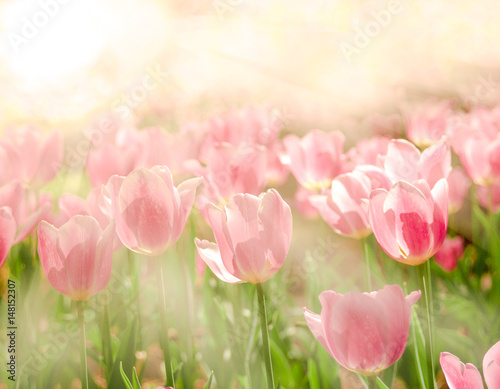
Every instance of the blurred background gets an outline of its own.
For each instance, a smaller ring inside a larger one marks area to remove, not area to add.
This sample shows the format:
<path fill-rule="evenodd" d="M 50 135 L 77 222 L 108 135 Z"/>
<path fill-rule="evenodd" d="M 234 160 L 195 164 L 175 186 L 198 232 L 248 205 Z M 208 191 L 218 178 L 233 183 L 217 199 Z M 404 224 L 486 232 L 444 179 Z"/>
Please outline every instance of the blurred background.
<path fill-rule="evenodd" d="M 496 101 L 498 96 L 500 49 L 496 39 L 500 34 L 500 26 L 495 18 L 500 12 L 500 3 L 488 0 L 471 3 L 467 1 L 379 0 L 297 0 L 292 3 L 282 0 L 210 0 L 206 1 L 112 0 L 3 0 L 0 4 L 1 45 L 0 50 L 0 120 L 2 126 L 34 121 L 47 128 L 78 134 L 96 117 L 110 112 L 138 125 L 156 124 L 174 127 L 187 120 L 203 120 L 212 114 L 245 105 L 268 105 L 279 108 L 298 130 L 304 132 L 316 126 L 324 130 L 341 129 L 349 135 L 368 114 L 397 112 L 402 106 L 433 97 L 458 99 L 469 105 Z"/>

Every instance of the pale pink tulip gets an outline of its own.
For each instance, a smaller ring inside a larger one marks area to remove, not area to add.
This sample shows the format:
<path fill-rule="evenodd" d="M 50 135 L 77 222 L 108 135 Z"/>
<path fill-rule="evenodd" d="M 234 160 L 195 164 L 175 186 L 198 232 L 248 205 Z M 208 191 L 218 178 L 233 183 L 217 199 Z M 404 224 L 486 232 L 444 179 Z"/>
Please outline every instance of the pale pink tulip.
<path fill-rule="evenodd" d="M 349 152 L 345 155 L 356 165 L 362 165 L 366 164 L 373 165 L 377 165 L 379 160 L 379 156 L 383 156 L 387 153 L 387 149 L 390 142 L 390 138 L 385 137 L 381 136 L 375 136 L 369 139 L 362 139 L 357 142 L 356 146 L 349 150 Z"/>
<path fill-rule="evenodd" d="M 207 165 L 203 167 L 199 164 L 192 164 L 191 171 L 193 174 L 203 176 L 205 185 L 200 199 L 197 205 L 202 209 L 208 202 L 221 203 L 226 202 L 229 197 L 238 193 L 247 193 L 257 195 L 262 191 L 266 184 L 266 167 L 267 163 L 265 147 L 250 145 L 236 147 L 228 143 L 218 143 L 212 148 L 208 155 Z"/>
<path fill-rule="evenodd" d="M 492 212 L 497 212 L 500 207 L 500 179 L 493 183 L 488 186 L 481 185 L 477 185 L 477 197 L 479 202 L 484 208 L 489 209 L 491 208 Z M 490 196 L 491 198 L 491 205 L 490 202 Z"/>
<path fill-rule="evenodd" d="M 258 283 L 266 281 L 280 269 L 286 257 L 291 240 L 292 226 L 291 210 L 276 190 L 271 189 L 257 197 L 249 194 L 238 194 L 232 197 L 223 210 L 213 205 L 209 205 L 207 215 L 208 220 L 212 228 L 217 244 L 195 238 L 195 244 L 201 257 L 219 279 L 229 283 L 239 283 L 243 282 Z"/>
<path fill-rule="evenodd" d="M 310 201 L 313 206 L 317 208 L 323 218 L 335 232 L 341 235 L 357 239 L 360 239 L 371 234 L 371 229 L 368 216 L 368 208 L 365 202 L 369 199 L 372 189 L 375 189 L 368 175 L 358 170 L 352 172 L 343 174 L 336 177 L 333 181 L 330 190 L 325 194 L 310 197 Z M 385 188 L 389 189 L 390 181 Z"/>
<path fill-rule="evenodd" d="M 411 265 L 417 265 L 424 262 L 438 251 L 446 235 L 448 220 L 447 191 L 447 183 L 445 179 L 440 179 L 432 190 L 425 180 L 418 180 L 411 184 L 405 181 L 399 181 L 388 191 L 384 189 L 377 189 L 371 192 L 369 206 L 369 213 L 370 223 L 376 239 L 383 250 L 393 259 Z"/>
<path fill-rule="evenodd" d="M 484 387 L 481 375 L 477 369 L 473 364 L 468 363 L 465 365 L 461 362 L 459 358 L 454 355 L 447 352 L 442 352 L 440 355 L 440 364 L 447 383 L 450 389 L 483 389 Z"/>
<path fill-rule="evenodd" d="M 339 131 L 335 131 L 328 133 L 317 130 L 313 130 L 301 139 L 294 135 L 289 135 L 284 138 L 283 141 L 291 171 L 299 183 L 307 189 L 316 190 L 329 187 L 332 181 L 335 177 L 343 172 L 343 166 L 345 157 L 343 154 L 344 135 Z"/>
<path fill-rule="evenodd" d="M 63 137 L 60 132 L 54 131 L 46 136 L 38 128 L 31 126 L 20 127 L 7 132 L 7 136 L 3 142 L 0 142 L 0 149 L 3 149 L 0 154 L 9 155 L 11 159 L 8 165 L 16 171 L 16 179 L 20 179 L 24 184 L 32 189 L 38 189 L 54 179 L 60 167 L 63 155 Z M 13 150 L 18 156 L 12 156 Z"/>
<path fill-rule="evenodd" d="M 176 189 L 169 169 L 165 166 L 156 166 L 150 169 L 141 168 L 133 171 L 126 177 L 112 176 L 104 190 L 103 194 L 99 201 L 102 211 L 116 220 L 116 232 L 122 243 L 130 250 L 150 256 L 156 256 L 162 254 L 178 240 L 188 217 L 195 198 L 196 189 L 201 182 L 201 178 L 194 178 L 183 182 Z"/>
<path fill-rule="evenodd" d="M 99 206 L 98 201 L 102 188 L 100 187 L 95 187 L 90 192 L 86 200 L 73 194 L 68 193 L 61 195 L 58 201 L 58 205 L 61 212 L 58 224 L 61 225 L 67 222 L 72 217 L 76 215 L 88 215 L 94 217 L 99 223 L 102 229 L 105 229 L 109 224 L 111 217 L 103 213 Z"/>
<path fill-rule="evenodd" d="M 405 297 L 403 292 L 398 285 L 387 285 L 380 291 L 368 293 L 359 293 L 351 292 L 344 295 L 331 291 L 322 292 L 319 297 L 322 307 L 320 315 L 316 314 L 303 307 L 303 312 L 307 323 L 312 333 L 331 356 L 342 366 L 349 370 L 366 375 L 375 375 L 395 363 L 402 355 L 406 346 L 411 319 L 411 306 L 417 302 L 421 295 L 421 291 L 415 291 Z"/>
<path fill-rule="evenodd" d="M 74 300 L 85 300 L 106 287 L 110 277 L 112 265 L 114 223 L 112 223 L 103 231 L 94 217 L 77 215 L 72 218 L 58 229 L 43 220 L 38 227 L 38 251 L 43 269 L 51 285 L 60 293 Z"/>
<path fill-rule="evenodd" d="M 431 188 L 442 178 L 446 178 L 451 170 L 451 154 L 449 145 L 444 137 L 440 142 L 428 148 L 421 153 L 413 144 L 405 140 L 399 139 L 391 141 L 388 146 L 387 154 L 379 159 L 387 175 L 393 183 L 403 180 L 411 183 L 419 179 L 425 179 Z"/>
<path fill-rule="evenodd" d="M 0 188 L 0 207 L 8 207 L 15 222 L 15 235 L 13 244 L 19 243 L 27 237 L 35 228 L 40 221 L 49 217 L 51 209 L 51 199 L 45 195 L 39 195 L 24 188 L 23 184 L 18 180 L 14 180 Z"/>
<path fill-rule="evenodd" d="M 488 389 L 500 389 L 500 342 L 497 342 L 488 350 L 484 356 L 483 361 L 483 373 Z"/>
<path fill-rule="evenodd" d="M 449 208 L 449 213 L 453 213 L 457 212 L 462 208 L 470 186 L 471 182 L 467 175 L 463 169 L 459 167 L 455 167 L 449 174 L 447 179 L 449 190 L 448 204 Z"/>
<path fill-rule="evenodd" d="M 4 264 L 8 255 L 12 245 L 14 244 L 14 240 L 16 231 L 16 223 L 13 216 L 10 208 L 6 206 L 2 206 L 0 209 L 0 268 Z"/>
<path fill-rule="evenodd" d="M 106 137 L 113 140 L 113 142 L 107 141 L 93 146 L 87 157 L 86 166 L 86 170 L 91 182 L 94 187 L 105 184 L 112 175 L 119 175 L 124 176 L 131 172 L 137 165 L 141 149 L 140 137 L 137 131 L 133 129 L 121 129 L 115 133 L 113 137 Z"/>
<path fill-rule="evenodd" d="M 435 259 L 438 264 L 446 271 L 452 271 L 457 267 L 458 261 L 463 256 L 464 252 L 464 240 L 462 236 L 457 236 L 453 238 L 446 237 L 441 247 L 435 254 Z"/>
<path fill-rule="evenodd" d="M 438 142 L 446 133 L 448 119 L 451 114 L 451 108 L 449 102 L 432 102 L 426 104 L 417 110 L 406 115 L 406 134 L 409 140 L 420 147 L 428 147 Z"/>
<path fill-rule="evenodd" d="M 461 162 L 470 178 L 478 185 L 488 185 L 494 182 L 500 178 L 500 132 L 494 138 L 487 135 L 480 131 L 471 131 L 464 130 L 456 138 L 454 142 L 454 150 L 459 155 Z"/>
<path fill-rule="evenodd" d="M 315 218 L 319 216 L 319 213 L 317 208 L 313 206 L 310 200 L 311 196 L 317 195 L 317 192 L 307 189 L 301 186 L 298 186 L 295 193 L 294 197 L 293 206 L 294 210 L 298 212 L 304 216 L 308 218 Z"/>

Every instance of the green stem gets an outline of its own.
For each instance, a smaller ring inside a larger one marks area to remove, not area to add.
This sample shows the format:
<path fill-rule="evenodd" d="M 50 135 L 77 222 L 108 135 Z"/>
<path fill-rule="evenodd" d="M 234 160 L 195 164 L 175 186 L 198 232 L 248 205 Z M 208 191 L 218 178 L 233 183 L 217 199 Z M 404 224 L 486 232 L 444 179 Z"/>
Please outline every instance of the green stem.
<path fill-rule="evenodd" d="M 370 292 L 372 291 L 371 277 L 370 262 L 369 251 L 368 246 L 368 242 L 366 238 L 361 238 L 361 243 L 363 247 L 365 264 L 365 271 L 366 283 L 367 291 Z"/>
<path fill-rule="evenodd" d="M 87 355 L 86 352 L 86 335 L 85 331 L 84 308 L 84 301 L 77 301 L 76 304 L 77 304 L 78 320 L 80 332 L 80 361 L 81 369 L 82 389 L 89 389 L 88 380 Z"/>
<path fill-rule="evenodd" d="M 250 363 L 251 353 L 255 337 L 255 334 L 258 323 L 258 315 L 256 315 L 257 309 L 258 309 L 257 304 L 257 300 L 254 295 L 254 303 L 253 318 L 251 330 L 247 348 L 245 355 L 245 372 L 247 380 L 247 388 L 252 389 L 252 386 L 250 370 Z"/>
<path fill-rule="evenodd" d="M 110 377 L 113 365 L 113 359 L 112 350 L 110 329 L 109 306 L 109 302 L 107 299 L 104 303 L 102 315 L 102 325 L 101 327 L 102 345 L 104 362 L 106 367 L 106 377 L 108 381 Z"/>
<path fill-rule="evenodd" d="M 271 353 L 269 341 L 269 337 L 267 317 L 265 301 L 265 297 L 263 287 L 261 283 L 257 283 L 256 286 L 257 293 L 259 306 L 259 313 L 261 325 L 262 336 L 263 346 L 263 350 L 266 368 L 268 389 L 275 389 L 271 357 Z"/>
<path fill-rule="evenodd" d="M 427 260 L 425 264 L 421 265 L 418 270 L 421 276 L 422 284 L 424 292 L 424 296 L 427 320 L 428 344 L 429 347 L 426 347 L 426 352 L 429 361 L 430 358 L 431 364 L 430 376 L 429 378 L 432 382 L 432 388 L 437 389 L 437 385 L 435 379 L 435 370 L 434 347 L 434 339 L 433 332 L 434 328 L 433 309 L 433 295 L 432 288 L 430 264 L 430 260 Z"/>
<path fill-rule="evenodd" d="M 158 262 L 159 268 L 157 272 L 158 282 L 158 291 L 160 303 L 159 312 L 160 310 L 160 323 L 161 327 L 160 334 L 160 344 L 163 351 L 164 357 L 164 361 L 166 373 L 166 386 L 174 387 L 174 380 L 171 357 L 170 347 L 168 337 L 167 311 L 166 306 L 165 291 L 163 271 L 163 260 L 159 257 L 154 259 Z"/>
<path fill-rule="evenodd" d="M 374 376 L 369 376 L 368 379 L 368 384 L 369 389 L 375 389 L 377 388 L 376 379 L 378 377 Z"/>

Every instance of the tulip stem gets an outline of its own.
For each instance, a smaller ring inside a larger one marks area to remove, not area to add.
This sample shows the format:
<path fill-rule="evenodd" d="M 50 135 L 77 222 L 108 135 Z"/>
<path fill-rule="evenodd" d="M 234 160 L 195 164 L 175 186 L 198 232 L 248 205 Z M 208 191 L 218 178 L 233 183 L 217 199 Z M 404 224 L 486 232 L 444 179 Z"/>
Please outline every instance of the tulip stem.
<path fill-rule="evenodd" d="M 434 340 L 433 331 L 434 327 L 433 318 L 433 298 L 431 278 L 430 262 L 428 259 L 426 263 L 419 268 L 422 280 L 424 292 L 426 309 L 427 320 L 428 338 L 428 346 L 427 355 L 431 362 L 431 373 L 429 378 L 432 380 L 432 387 L 436 389 L 437 385 L 435 379 L 435 369 L 434 346 Z"/>
<path fill-rule="evenodd" d="M 261 324 L 262 337 L 263 345 L 263 350 L 266 368 L 268 389 L 275 389 L 274 382 L 271 357 L 271 352 L 270 348 L 268 326 L 264 291 L 262 283 L 257 283 L 256 288 L 258 297 L 259 307 L 259 313 Z"/>
<path fill-rule="evenodd" d="M 376 376 L 370 376 L 368 377 L 369 389 L 376 389 L 377 387 L 376 380 Z"/>
<path fill-rule="evenodd" d="M 366 291 L 371 292 L 372 290 L 371 277 L 370 262 L 369 251 L 367 238 L 362 238 L 361 241 L 363 247 L 364 253 L 365 264 L 365 268 L 366 286 L 368 290 Z"/>
<path fill-rule="evenodd" d="M 104 362 L 106 367 L 106 377 L 109 381 L 113 365 L 113 359 L 111 339 L 110 328 L 109 306 L 109 302 L 106 300 L 104 303 L 102 315 L 102 324 L 101 328 L 102 334 L 102 345 Z"/>
<path fill-rule="evenodd" d="M 77 306 L 78 320 L 80 332 L 80 363 L 81 369 L 82 389 L 89 389 L 88 380 L 87 355 L 86 350 L 86 335 L 85 331 L 84 308 L 84 301 L 77 301 L 76 304 Z"/>
<path fill-rule="evenodd" d="M 168 335 L 167 312 L 166 305 L 165 290 L 163 270 L 163 260 L 160 258 L 156 258 L 159 268 L 157 272 L 158 282 L 158 292 L 160 301 L 160 305 L 159 309 L 160 313 L 160 344 L 163 351 L 164 357 L 164 361 L 166 373 L 166 386 L 174 387 L 174 379 L 171 359 L 171 355 L 169 342 Z"/>

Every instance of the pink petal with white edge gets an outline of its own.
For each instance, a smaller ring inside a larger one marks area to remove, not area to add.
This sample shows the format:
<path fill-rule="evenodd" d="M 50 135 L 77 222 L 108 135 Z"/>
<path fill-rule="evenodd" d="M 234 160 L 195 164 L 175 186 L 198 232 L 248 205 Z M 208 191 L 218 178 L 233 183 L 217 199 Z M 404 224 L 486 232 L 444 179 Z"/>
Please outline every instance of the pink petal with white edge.
<path fill-rule="evenodd" d="M 225 212 L 220 209 L 212 203 L 209 203 L 206 208 L 208 221 L 212 229 L 220 252 L 221 258 L 225 268 L 233 275 L 236 271 L 234 263 L 234 255 L 232 242 L 229 234 Z"/>
<path fill-rule="evenodd" d="M 384 162 L 384 169 L 387 175 L 392 182 L 396 182 L 402 180 L 412 182 L 418 179 L 418 165 L 421 157 L 420 152 L 413 144 L 405 140 L 399 139 L 395 139 L 389 143 Z"/>
<path fill-rule="evenodd" d="M 500 389 L 500 340 L 490 348 L 486 353 L 483 359 L 483 372 L 486 383 L 489 389 Z"/>
<path fill-rule="evenodd" d="M 442 352 L 440 355 L 440 364 L 447 383 L 450 389 L 484 389 L 481 375 L 475 366 L 469 363 L 465 365 L 461 362 L 459 358 L 454 355 L 447 352 Z"/>
<path fill-rule="evenodd" d="M 220 252 L 217 244 L 195 238 L 195 244 L 197 248 L 199 255 L 217 277 L 223 281 L 234 284 L 236 283 L 240 283 L 245 282 L 237 278 L 226 269 L 220 255 Z"/>

